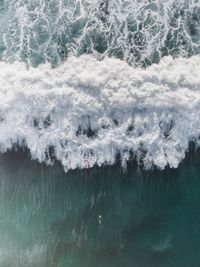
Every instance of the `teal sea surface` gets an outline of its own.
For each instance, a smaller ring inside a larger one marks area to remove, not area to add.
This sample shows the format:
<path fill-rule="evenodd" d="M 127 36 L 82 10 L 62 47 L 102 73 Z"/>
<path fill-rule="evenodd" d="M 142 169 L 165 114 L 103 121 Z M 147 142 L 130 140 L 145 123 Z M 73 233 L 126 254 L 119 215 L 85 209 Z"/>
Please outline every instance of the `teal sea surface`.
<path fill-rule="evenodd" d="M 117 165 L 110 167 L 94 168 L 87 170 L 80 170 L 70 171 L 66 175 L 58 163 L 52 167 L 47 167 L 34 161 L 31 161 L 27 153 L 17 152 L 8 153 L 0 157 L 0 266 L 25 267 L 106 267 L 117 266 L 155 267 L 170 266 L 195 267 L 199 266 L 200 260 L 199 248 L 200 244 L 200 181 L 199 177 L 200 169 L 199 152 L 191 151 L 177 169 L 143 171 L 134 165 L 129 165 L 126 171 Z"/>

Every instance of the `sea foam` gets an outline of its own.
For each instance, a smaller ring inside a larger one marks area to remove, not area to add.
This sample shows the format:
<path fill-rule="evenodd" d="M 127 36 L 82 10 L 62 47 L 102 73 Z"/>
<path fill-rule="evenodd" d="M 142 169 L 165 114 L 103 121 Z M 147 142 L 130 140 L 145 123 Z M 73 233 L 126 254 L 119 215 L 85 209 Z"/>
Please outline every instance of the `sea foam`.
<path fill-rule="evenodd" d="M 102 58 L 107 56 L 119 58 L 134 66 L 148 66 L 154 63 L 158 63 L 162 57 L 170 55 L 173 56 L 188 56 L 200 54 L 200 2 L 196 0 L 103 0 L 4 0 L 0 0 L 0 59 L 10 63 L 20 59 L 30 65 L 37 66 L 42 63 L 48 62 L 55 66 L 66 60 L 70 54 L 77 56 L 84 54 L 99 54 Z"/>
<path fill-rule="evenodd" d="M 106 58 L 101 61 L 89 55 L 85 55 L 78 58 L 72 56 L 60 66 L 54 69 L 47 64 L 41 65 L 37 68 L 28 67 L 23 63 L 8 64 L 0 61 L 0 151 L 4 152 L 11 149 L 16 145 L 26 147 L 30 150 L 33 159 L 50 163 L 55 159 L 61 162 L 65 170 L 80 168 L 88 168 L 95 165 L 114 164 L 116 159 L 120 159 L 122 166 L 126 166 L 127 161 L 134 158 L 148 168 L 155 166 L 163 169 L 168 165 L 175 168 L 185 156 L 190 140 L 199 144 L 200 124 L 200 56 L 185 58 L 174 59 L 170 57 L 163 58 L 159 64 L 155 64 L 145 69 L 131 67 L 126 62 L 111 58 Z"/>

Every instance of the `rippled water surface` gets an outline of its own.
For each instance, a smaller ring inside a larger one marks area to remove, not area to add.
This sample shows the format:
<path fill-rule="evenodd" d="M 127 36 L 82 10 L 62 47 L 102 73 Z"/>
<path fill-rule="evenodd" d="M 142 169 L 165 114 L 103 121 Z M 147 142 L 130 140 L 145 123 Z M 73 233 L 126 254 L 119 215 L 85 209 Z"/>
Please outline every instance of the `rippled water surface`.
<path fill-rule="evenodd" d="M 28 155 L 18 152 L 16 153 L 9 153 L 0 157 L 0 266 L 19 267 L 65 267 L 69 266 L 78 267 L 104 267 L 108 266 L 145 267 L 178 266 L 187 267 L 197 267 L 200 261 L 199 251 L 200 235 L 200 211 L 199 202 L 200 198 L 199 159 L 199 153 L 190 152 L 186 160 L 176 170 L 152 171 L 144 172 L 132 165 L 125 173 L 119 166 L 72 171 L 66 174 L 58 164 L 53 167 L 47 167 L 30 160 Z"/>

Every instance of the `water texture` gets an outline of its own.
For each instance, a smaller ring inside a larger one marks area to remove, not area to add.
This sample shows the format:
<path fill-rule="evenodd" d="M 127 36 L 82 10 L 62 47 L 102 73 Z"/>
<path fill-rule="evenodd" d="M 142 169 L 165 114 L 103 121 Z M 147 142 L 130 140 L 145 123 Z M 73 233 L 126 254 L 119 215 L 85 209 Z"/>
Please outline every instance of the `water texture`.
<path fill-rule="evenodd" d="M 0 142 L 0 151 L 4 152 L 16 146 L 29 148 L 32 158 L 51 164 L 55 159 L 61 162 L 65 170 L 80 168 L 87 168 L 97 165 L 113 164 L 119 159 L 125 168 L 129 159 L 136 160 L 146 168 L 156 166 L 163 169 L 167 166 L 176 168 L 184 157 L 191 141 L 199 145 L 199 121 L 200 97 L 199 90 L 200 82 L 199 67 L 200 63 L 199 54 L 199 24 L 200 4 L 198 0 L 188 1 L 131 0 L 127 1 L 115 0 L 70 1 L 66 0 L 41 1 L 15 0 L 1 0 L 0 5 L 0 68 L 0 127 L 1 131 Z"/>
<path fill-rule="evenodd" d="M 0 0 L 0 267 L 200 267 L 200 244 L 200 166 L 200 54 L 200 0 L 19 0 Z"/>
<path fill-rule="evenodd" d="M 1 25 L 0 34 L 0 53 L 1 59 L 10 62 L 17 60 L 23 61 L 30 65 L 36 66 L 42 63 L 49 62 L 54 66 L 58 65 L 70 55 L 93 54 L 102 58 L 106 56 L 116 57 L 126 61 L 133 66 L 148 66 L 159 61 L 164 56 L 171 55 L 175 57 L 180 56 L 188 56 L 199 54 L 200 48 L 200 0 L 125 0 L 10 0 L 0 0 L 0 21 Z"/>
<path fill-rule="evenodd" d="M 119 165 L 105 168 L 94 168 L 85 171 L 81 170 L 65 173 L 58 163 L 53 167 L 47 167 L 30 160 L 29 156 L 25 153 L 12 153 L 0 157 L 0 168 L 1 172 L 0 181 L 0 266 L 19 267 L 117 267 L 125 266 L 130 267 L 179 267 L 198 267 L 200 260 L 199 252 L 200 232 L 200 213 L 199 202 L 200 198 L 199 161 L 199 153 L 190 152 L 185 160 L 178 169 L 148 172 L 139 171 L 135 165 L 128 165 L 128 171 L 124 173 Z"/>

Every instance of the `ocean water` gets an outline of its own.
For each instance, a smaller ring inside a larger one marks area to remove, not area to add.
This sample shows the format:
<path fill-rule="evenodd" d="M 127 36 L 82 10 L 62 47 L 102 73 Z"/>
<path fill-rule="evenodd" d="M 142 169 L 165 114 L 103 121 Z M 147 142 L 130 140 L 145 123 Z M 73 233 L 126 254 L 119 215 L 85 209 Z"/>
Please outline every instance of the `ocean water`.
<path fill-rule="evenodd" d="M 110 267 L 114 266 L 159 267 L 169 266 L 198 267 L 200 260 L 199 248 L 200 238 L 200 181 L 199 176 L 200 168 L 199 151 L 195 152 L 191 149 L 186 158 L 177 169 L 146 171 L 139 170 L 135 164 L 129 164 L 126 173 L 119 165 L 103 167 L 95 167 L 91 169 L 64 172 L 60 164 L 50 167 L 30 160 L 30 154 L 22 152 L 14 152 L 6 154 L 0 157 L 0 166 L 1 170 L 0 181 L 1 186 L 0 195 L 0 266 L 19 267 L 65 267 L 69 266 L 76 267 Z"/>
<path fill-rule="evenodd" d="M 200 0 L 11 0 L 0 0 L 0 267 L 138 267 L 198 267 L 200 263 L 199 249 L 200 241 L 199 179 L 200 111 Z"/>

